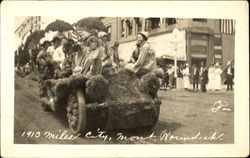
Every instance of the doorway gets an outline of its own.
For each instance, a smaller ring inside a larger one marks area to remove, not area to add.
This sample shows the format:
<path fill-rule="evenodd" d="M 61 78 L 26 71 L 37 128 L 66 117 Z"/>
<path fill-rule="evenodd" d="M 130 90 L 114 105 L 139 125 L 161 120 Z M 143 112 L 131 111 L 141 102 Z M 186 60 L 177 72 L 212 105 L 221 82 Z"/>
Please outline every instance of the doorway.
<path fill-rule="evenodd" d="M 195 63 L 197 67 L 200 67 L 202 61 L 203 63 L 204 61 L 204 65 L 206 65 L 206 58 L 192 58 L 191 61 L 191 65 L 192 67 Z"/>

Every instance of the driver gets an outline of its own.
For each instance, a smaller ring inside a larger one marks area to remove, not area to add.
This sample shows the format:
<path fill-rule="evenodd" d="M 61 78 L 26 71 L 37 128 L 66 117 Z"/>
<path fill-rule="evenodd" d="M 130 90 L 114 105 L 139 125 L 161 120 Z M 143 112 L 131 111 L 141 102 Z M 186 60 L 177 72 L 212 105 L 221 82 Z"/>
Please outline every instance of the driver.
<path fill-rule="evenodd" d="M 156 58 L 154 49 L 153 49 L 148 41 L 148 33 L 146 32 L 139 32 L 137 36 L 137 40 L 136 49 L 132 52 L 132 56 L 130 61 L 133 63 L 131 70 L 135 72 L 136 73 L 138 77 L 140 77 L 148 73 L 153 72 L 155 71 L 157 67 L 156 64 Z"/>

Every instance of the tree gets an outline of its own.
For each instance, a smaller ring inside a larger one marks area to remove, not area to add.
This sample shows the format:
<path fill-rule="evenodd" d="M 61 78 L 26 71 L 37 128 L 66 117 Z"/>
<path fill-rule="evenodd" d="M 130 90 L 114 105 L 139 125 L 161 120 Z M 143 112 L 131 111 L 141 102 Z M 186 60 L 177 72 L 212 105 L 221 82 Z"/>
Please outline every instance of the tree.
<path fill-rule="evenodd" d="M 94 35 L 97 35 L 97 31 L 102 31 L 106 32 L 107 30 L 105 26 L 101 20 L 99 19 L 101 18 L 89 17 L 88 18 L 84 18 L 80 20 L 76 23 L 76 27 L 80 27 L 84 29 L 85 31 L 89 32 Z"/>
<path fill-rule="evenodd" d="M 67 31 L 73 29 L 72 25 L 64 21 L 60 20 L 57 20 L 53 22 L 48 25 L 47 26 L 45 30 L 46 32 L 51 31 L 55 31 L 62 32 Z"/>
<path fill-rule="evenodd" d="M 15 62 L 16 66 L 19 65 L 19 66 L 23 66 L 27 63 L 28 63 L 30 59 L 30 56 L 26 47 L 25 49 L 23 46 L 19 46 L 17 52 L 18 50 L 18 56 L 16 51 L 15 53 Z"/>
<path fill-rule="evenodd" d="M 36 31 L 30 34 L 27 38 L 24 45 L 24 48 L 28 48 L 28 49 L 32 48 L 38 44 L 39 44 L 41 38 L 44 37 L 45 33 L 45 31 L 43 30 L 38 30 L 40 31 Z"/>

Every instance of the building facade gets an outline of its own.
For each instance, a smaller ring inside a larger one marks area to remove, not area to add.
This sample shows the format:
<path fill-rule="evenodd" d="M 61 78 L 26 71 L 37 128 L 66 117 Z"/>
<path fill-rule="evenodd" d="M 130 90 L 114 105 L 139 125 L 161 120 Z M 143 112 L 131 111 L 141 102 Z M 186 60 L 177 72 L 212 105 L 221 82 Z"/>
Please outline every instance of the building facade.
<path fill-rule="evenodd" d="M 16 40 L 16 45 L 19 46 L 20 44 L 25 42 L 27 37 L 33 32 L 39 30 L 41 30 L 41 16 L 28 16 L 30 17 L 26 17 L 19 27 L 15 30 Z"/>
<path fill-rule="evenodd" d="M 160 18 L 118 17 L 106 17 L 101 19 L 104 24 L 107 28 L 111 42 L 116 41 L 120 41 L 119 51 L 120 57 L 128 61 L 136 42 L 137 34 L 141 31 L 148 31 L 151 44 L 156 50 L 156 56 L 160 58 L 164 58 L 170 62 L 173 61 L 173 56 L 178 55 L 178 62 L 187 62 L 191 65 L 195 64 L 200 65 L 201 61 L 205 62 L 207 66 L 210 64 L 220 63 L 224 67 L 228 61 L 234 61 L 235 30 L 235 21 L 226 19 L 193 19 L 171 18 Z M 173 53 L 174 49 L 171 47 L 174 47 L 172 43 L 174 29 L 177 29 L 184 33 L 180 40 L 182 41 L 177 47 L 177 52 Z"/>

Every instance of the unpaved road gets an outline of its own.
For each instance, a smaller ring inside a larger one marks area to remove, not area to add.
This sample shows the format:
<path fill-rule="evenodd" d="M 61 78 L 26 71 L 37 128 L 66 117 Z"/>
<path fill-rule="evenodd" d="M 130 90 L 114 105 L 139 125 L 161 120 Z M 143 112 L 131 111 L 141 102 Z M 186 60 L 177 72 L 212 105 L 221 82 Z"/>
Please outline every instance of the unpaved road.
<path fill-rule="evenodd" d="M 159 95 L 162 99 L 161 111 L 159 119 L 155 127 L 150 130 L 116 131 L 101 131 L 104 133 L 98 136 L 98 134 L 92 134 L 90 139 L 90 135 L 81 135 L 78 137 L 70 137 L 74 140 L 66 140 L 72 135 L 67 125 L 65 118 L 60 114 L 42 111 L 39 103 L 38 90 L 38 83 L 27 78 L 21 78 L 17 76 L 15 79 L 15 109 L 14 132 L 14 143 L 21 144 L 172 144 L 179 143 L 177 144 L 193 143 L 197 144 L 212 143 L 233 143 L 234 137 L 234 93 L 225 91 L 204 93 L 181 90 L 159 91 Z M 214 114 L 210 109 L 217 100 L 227 101 L 228 105 L 225 109 L 219 109 Z M 59 135 L 54 139 L 46 137 L 49 134 Z M 121 135 L 126 136 L 127 140 L 121 139 Z M 64 131 L 63 137 L 61 136 Z"/>

